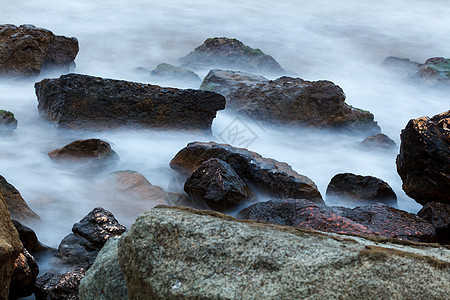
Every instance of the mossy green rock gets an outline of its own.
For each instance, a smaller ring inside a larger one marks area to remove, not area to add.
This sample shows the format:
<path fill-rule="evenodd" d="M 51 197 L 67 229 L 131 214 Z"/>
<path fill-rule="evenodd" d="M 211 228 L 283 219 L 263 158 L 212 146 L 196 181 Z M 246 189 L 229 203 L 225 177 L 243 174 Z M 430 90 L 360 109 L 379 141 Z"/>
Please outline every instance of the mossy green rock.
<path fill-rule="evenodd" d="M 426 85 L 437 86 L 443 85 L 446 86 L 450 85 L 450 59 L 446 59 L 442 57 L 435 57 L 427 60 L 424 64 L 419 66 L 419 70 L 415 75 L 420 78 Z"/>

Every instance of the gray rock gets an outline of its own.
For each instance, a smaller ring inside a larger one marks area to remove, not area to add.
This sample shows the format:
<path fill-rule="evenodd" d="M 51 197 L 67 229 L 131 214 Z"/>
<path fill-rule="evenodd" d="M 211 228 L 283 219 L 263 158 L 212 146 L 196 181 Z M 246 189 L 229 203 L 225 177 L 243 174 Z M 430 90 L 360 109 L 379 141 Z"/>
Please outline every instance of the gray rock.
<path fill-rule="evenodd" d="M 158 81 L 163 80 L 169 82 L 177 82 L 191 84 L 198 86 L 201 82 L 201 80 L 197 74 L 189 70 L 171 65 L 166 63 L 160 63 L 155 69 L 150 72 L 150 77 Z"/>
<path fill-rule="evenodd" d="M 79 288 L 79 300 L 89 300 L 93 299 L 98 300 L 108 300 L 112 299 L 117 300 L 124 300 L 128 299 L 127 294 L 127 290 L 124 276 L 118 260 L 118 248 L 119 238 L 110 238 L 99 253 L 94 263 L 86 273 L 84 278 L 81 280 Z"/>
<path fill-rule="evenodd" d="M 342 299 L 447 299 L 450 292 L 450 250 L 444 247 L 395 240 L 368 239 L 329 234 L 283 226 L 248 222 L 239 222 L 231 217 L 217 213 L 177 208 L 159 207 L 141 215 L 129 231 L 123 235 L 119 242 L 119 260 L 127 283 L 128 299 Z"/>

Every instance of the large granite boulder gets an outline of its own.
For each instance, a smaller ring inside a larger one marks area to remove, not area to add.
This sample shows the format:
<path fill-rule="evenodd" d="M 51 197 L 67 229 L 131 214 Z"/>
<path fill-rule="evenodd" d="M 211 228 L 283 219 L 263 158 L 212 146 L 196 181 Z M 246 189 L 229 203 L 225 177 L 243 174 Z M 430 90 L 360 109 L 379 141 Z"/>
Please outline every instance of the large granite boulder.
<path fill-rule="evenodd" d="M 331 235 L 304 229 L 246 221 L 240 222 L 228 216 L 217 213 L 176 208 L 159 207 L 141 215 L 119 241 L 118 258 L 125 278 L 129 299 L 328 299 L 332 298 L 371 299 L 387 299 L 395 297 L 409 299 L 447 299 L 450 292 L 450 250 L 444 247 L 393 240 L 376 239 L 372 240 L 356 237 Z"/>
<path fill-rule="evenodd" d="M 331 200 L 336 201 L 343 201 L 347 204 L 358 205 L 358 206 L 375 203 L 383 203 L 392 206 L 397 206 L 397 198 L 395 193 L 389 185 L 388 183 L 378 178 L 371 176 L 363 176 L 350 173 L 342 173 L 334 176 L 331 180 L 326 191 L 326 197 L 327 201 Z"/>
<path fill-rule="evenodd" d="M 287 73 L 272 56 L 264 54 L 260 49 L 255 49 L 248 46 L 236 39 L 232 39 L 224 37 L 208 38 L 204 43 L 196 48 L 186 56 L 179 59 L 182 68 L 197 70 L 209 70 L 215 68 L 221 68 L 239 70 L 256 73 L 273 74 L 279 75 Z"/>
<path fill-rule="evenodd" d="M 438 202 L 450 204 L 450 110 L 430 118 L 424 117 L 410 120 L 401 134 L 401 139 L 400 152 L 396 159 L 397 170 L 403 182 L 402 186 L 405 193 L 419 203 L 424 204 L 428 202 Z"/>
<path fill-rule="evenodd" d="M 40 217 L 30 208 L 22 197 L 19 191 L 12 185 L 2 176 L 0 174 L 0 193 L 2 193 L 7 206 L 11 215 L 11 218 L 17 220 L 21 222 L 31 222 L 40 220 Z"/>
<path fill-rule="evenodd" d="M 61 127 L 96 130 L 125 127 L 130 128 L 146 128 L 161 129 L 210 131 L 211 124 L 218 110 L 225 109 L 225 97 L 213 92 L 194 90 L 183 90 L 172 88 L 166 88 L 153 85 L 74 74 L 68 74 L 56 79 L 45 79 L 35 84 L 36 94 L 39 102 L 38 107 L 41 116 L 56 123 Z"/>
<path fill-rule="evenodd" d="M 434 202 L 427 202 L 423 207 L 418 213 L 418 216 L 432 224 L 436 230 L 437 238 L 439 243 L 446 244 L 450 245 L 450 204 Z"/>
<path fill-rule="evenodd" d="M 17 127 L 18 122 L 15 118 L 13 113 L 9 111 L 4 110 L 0 110 L 0 136 L 5 135 L 10 135 Z"/>
<path fill-rule="evenodd" d="M 264 157 L 256 153 L 243 148 L 239 148 L 226 144 L 193 142 L 189 144 L 177 153 L 170 163 L 170 167 L 188 176 L 204 162 L 209 159 L 216 158 L 226 162 L 231 166 L 240 178 L 256 192 L 260 192 L 268 194 L 276 198 L 302 198 L 310 200 L 316 203 L 324 203 L 317 187 L 312 180 L 305 176 L 299 174 L 292 169 L 288 164 Z"/>
<path fill-rule="evenodd" d="M 18 27 L 14 25 L 7 24 L 5 25 L 0 25 L 0 76 L 12 76 L 16 77 L 29 76 L 38 76 L 42 70 L 56 68 L 68 71 L 70 67 L 74 67 L 74 61 L 79 49 L 77 38 L 69 38 L 62 36 L 54 35 L 51 31 L 31 25 L 22 25 Z"/>

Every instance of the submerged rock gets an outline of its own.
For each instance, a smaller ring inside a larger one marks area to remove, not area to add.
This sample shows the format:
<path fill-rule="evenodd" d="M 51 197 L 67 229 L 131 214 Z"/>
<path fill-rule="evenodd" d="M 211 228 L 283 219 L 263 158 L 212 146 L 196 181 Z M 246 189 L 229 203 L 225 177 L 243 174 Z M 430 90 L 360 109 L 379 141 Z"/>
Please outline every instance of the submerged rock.
<path fill-rule="evenodd" d="M 29 296 L 33 294 L 37 277 L 39 273 L 39 268 L 36 262 L 34 257 L 25 249 L 19 254 L 19 255 L 15 262 L 15 267 L 10 286 L 9 299 L 15 299 Z"/>
<path fill-rule="evenodd" d="M 382 66 L 389 68 L 389 69 L 401 74 L 405 75 L 417 72 L 418 69 L 420 65 L 420 63 L 411 60 L 407 58 L 402 58 L 390 56 L 386 57 L 382 63 Z"/>
<path fill-rule="evenodd" d="M 364 139 L 361 143 L 361 145 L 367 149 L 395 149 L 397 146 L 395 142 L 386 135 L 384 134 L 378 134 L 376 135 L 370 136 Z"/>
<path fill-rule="evenodd" d="M 450 204 L 450 110 L 430 118 L 424 117 L 410 120 L 401 134 L 401 139 L 400 152 L 396 159 L 397 170 L 403 182 L 402 186 L 405 193 L 419 203 L 424 204 L 431 202 L 438 202 Z"/>
<path fill-rule="evenodd" d="M 182 68 L 197 70 L 219 68 L 232 69 L 258 73 L 275 74 L 285 74 L 286 72 L 272 56 L 264 54 L 260 49 L 255 49 L 245 45 L 240 40 L 223 37 L 208 38 L 204 43 L 196 48 L 186 56 L 179 59 Z"/>
<path fill-rule="evenodd" d="M 157 80 L 163 80 L 171 82 L 191 83 L 197 85 L 201 83 L 201 80 L 197 74 L 189 70 L 171 65 L 172 64 L 163 63 L 158 65 L 155 69 L 150 72 L 151 77 Z"/>
<path fill-rule="evenodd" d="M 64 273 L 47 273 L 37 279 L 36 286 L 35 294 L 36 300 L 78 300 L 78 290 L 79 284 L 81 280 L 84 276 L 86 271 L 82 268 L 77 268 L 68 271 Z"/>
<path fill-rule="evenodd" d="M 12 134 L 12 133 L 17 127 L 18 122 L 15 118 L 13 113 L 9 111 L 4 110 L 0 110 L 0 135 L 8 134 Z"/>
<path fill-rule="evenodd" d="M 45 79 L 35 84 L 36 94 L 39 102 L 38 107 L 41 116 L 56 123 L 61 127 L 76 129 L 98 130 L 124 127 L 129 128 L 144 128 L 178 130 L 210 131 L 212 121 L 215 117 L 217 111 L 225 108 L 225 97 L 212 92 L 195 90 L 183 90 L 146 84 L 115 80 L 76 74 L 68 74 L 56 79 Z"/>
<path fill-rule="evenodd" d="M 22 224 L 18 221 L 12 219 L 12 222 L 17 231 L 18 231 L 20 240 L 26 250 L 34 256 L 44 255 L 51 252 L 56 252 L 56 250 L 41 243 L 38 239 L 35 232 L 30 228 Z"/>
<path fill-rule="evenodd" d="M 388 183 L 376 177 L 356 175 L 351 173 L 342 173 L 334 176 L 331 180 L 326 191 L 326 196 L 327 200 L 339 200 L 352 203 L 360 206 L 365 204 L 378 203 L 383 203 L 392 206 L 397 206 L 397 199 L 396 195 Z"/>
<path fill-rule="evenodd" d="M 255 192 L 261 192 L 271 195 L 276 198 L 304 198 L 312 201 L 316 203 L 324 203 L 315 183 L 307 177 L 299 174 L 292 169 L 288 164 L 264 157 L 256 153 L 243 148 L 239 148 L 226 144 L 218 144 L 214 142 L 205 143 L 197 142 L 189 143 L 189 144 L 177 153 L 170 163 L 170 167 L 188 176 L 204 162 L 212 158 L 217 158 L 229 164 L 245 183 L 249 185 Z"/>
<path fill-rule="evenodd" d="M 436 230 L 437 237 L 439 243 L 446 244 L 450 245 L 450 204 L 434 202 L 427 202 L 423 207 L 418 213 L 417 215 L 423 219 L 431 223 Z"/>
<path fill-rule="evenodd" d="M 431 86 L 443 86 L 450 87 L 450 59 L 446 59 L 442 57 L 435 57 L 427 60 L 424 64 L 420 65 L 415 77 L 420 79 L 424 84 Z"/>
<path fill-rule="evenodd" d="M 22 25 L 18 27 L 14 25 L 7 24 L 5 25 L 0 25 L 0 76 L 38 76 L 42 70 L 56 68 L 68 71 L 70 67 L 74 67 L 74 61 L 79 49 L 77 38 L 69 38 L 62 36 L 54 35 L 51 31 L 31 25 Z"/>

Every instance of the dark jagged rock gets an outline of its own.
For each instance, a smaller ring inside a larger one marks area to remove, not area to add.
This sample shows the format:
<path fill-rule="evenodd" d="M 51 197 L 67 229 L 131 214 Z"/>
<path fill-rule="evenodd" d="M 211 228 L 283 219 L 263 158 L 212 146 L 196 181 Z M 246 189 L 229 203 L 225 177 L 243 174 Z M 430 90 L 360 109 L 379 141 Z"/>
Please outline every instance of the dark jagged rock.
<path fill-rule="evenodd" d="M 11 220 L 17 231 L 18 231 L 20 240 L 25 248 L 34 256 L 38 256 L 47 253 L 52 252 L 56 252 L 56 250 L 41 243 L 38 239 L 34 231 L 30 228 L 26 226 L 15 220 Z"/>
<path fill-rule="evenodd" d="M 445 86 L 449 87 L 450 83 L 450 59 L 446 59 L 442 57 L 435 57 L 427 60 L 424 64 L 419 66 L 419 69 L 415 75 L 415 77 L 420 79 L 424 84 L 431 86 Z"/>
<path fill-rule="evenodd" d="M 11 279 L 9 299 L 15 299 L 32 295 L 33 294 L 37 276 L 38 276 L 39 272 L 39 268 L 33 256 L 25 249 L 19 255 L 15 262 L 15 267 L 13 275 Z"/>
<path fill-rule="evenodd" d="M 439 243 L 446 244 L 450 245 L 450 204 L 434 202 L 429 202 L 424 205 L 417 215 L 432 224 L 436 230 L 436 232 Z"/>
<path fill-rule="evenodd" d="M 360 205 L 375 203 L 380 202 L 392 206 L 397 206 L 397 199 L 396 195 L 388 183 L 376 177 L 356 175 L 351 173 L 342 173 L 334 176 L 327 187 L 326 194 L 327 199 L 336 199 Z"/>
<path fill-rule="evenodd" d="M 279 75 L 287 73 L 272 56 L 264 54 L 260 49 L 254 49 L 245 45 L 237 39 L 232 39 L 224 37 L 208 38 L 203 44 L 196 48 L 186 56 L 178 60 L 183 65 L 180 67 L 196 70 L 219 68 L 232 69 L 258 73 L 277 74 Z"/>
<path fill-rule="evenodd" d="M 82 280 L 84 276 L 86 271 L 82 268 L 75 268 L 77 269 L 70 270 L 62 274 L 60 273 L 47 273 L 37 279 L 35 292 L 36 300 L 78 300 L 78 289 L 80 281 Z"/>
<path fill-rule="evenodd" d="M 17 127 L 18 122 L 15 118 L 13 113 L 9 111 L 4 110 L 0 110 L 0 135 L 9 134 L 11 134 Z"/>
<path fill-rule="evenodd" d="M 397 170 L 403 182 L 402 186 L 405 193 L 419 203 L 424 204 L 428 202 L 440 202 L 450 204 L 450 110 L 430 118 L 424 117 L 410 120 L 407 125 L 402 131 L 401 138 L 400 152 L 396 159 Z"/>
<path fill-rule="evenodd" d="M 56 68 L 68 71 L 70 67 L 74 67 L 74 60 L 79 50 L 77 39 L 54 35 L 51 31 L 30 25 L 22 25 L 18 27 L 14 25 L 7 24 L 5 25 L 0 25 L 0 76 L 12 76 L 16 77 L 29 76 L 38 76 L 42 70 Z"/>
<path fill-rule="evenodd" d="M 200 87 L 201 90 L 206 90 L 216 92 L 226 97 L 226 96 L 234 91 L 245 88 L 250 88 L 258 84 L 265 84 L 270 81 L 265 77 L 238 71 L 226 70 L 212 69 L 207 75 L 204 79 Z M 227 103 L 227 107 L 232 108 L 233 103 Z"/>
<path fill-rule="evenodd" d="M 61 148 L 50 151 L 48 154 L 52 160 L 60 162 L 71 162 L 84 163 L 93 167 L 105 167 L 116 162 L 119 158 L 115 151 L 113 151 L 109 143 L 99 139 L 88 139 L 86 140 L 77 140 Z"/>
<path fill-rule="evenodd" d="M 163 63 L 158 65 L 155 69 L 150 72 L 150 76 L 156 79 L 160 80 L 177 81 L 189 83 L 200 84 L 201 80 L 197 74 L 189 70 L 171 65 L 172 64 Z"/>
<path fill-rule="evenodd" d="M 397 146 L 395 142 L 386 135 L 384 134 L 378 134 L 376 135 L 370 136 L 366 138 L 362 141 L 361 145 L 367 149 L 395 149 Z"/>
<path fill-rule="evenodd" d="M 222 211 L 229 211 L 249 201 L 253 198 L 253 194 L 249 187 L 245 184 L 239 176 L 231 167 L 228 163 L 216 158 L 212 158 L 202 163 L 192 174 L 186 181 L 184 187 L 185 191 L 195 203 L 193 207 L 200 207 L 205 203 L 211 210 Z"/>
<path fill-rule="evenodd" d="M 256 192 L 262 192 L 271 195 L 276 198 L 304 198 L 312 201 L 316 203 L 324 203 L 315 183 L 307 177 L 299 174 L 292 169 L 289 165 L 269 158 L 265 158 L 258 154 L 244 149 L 225 144 L 193 142 L 188 145 L 177 153 L 170 163 L 171 168 L 185 174 L 189 175 L 204 162 L 211 158 L 217 158 L 226 162 L 233 168 L 243 181 L 251 187 Z"/>
<path fill-rule="evenodd" d="M 429 223 L 416 215 L 379 203 L 350 209 L 348 208 L 340 208 L 341 215 L 369 228 L 381 236 L 424 242 L 436 242 L 436 233 L 434 227 Z"/>
<path fill-rule="evenodd" d="M 12 219 L 15 219 L 24 222 L 36 221 L 40 220 L 39 216 L 30 208 L 22 197 L 19 191 L 12 185 L 2 176 L 0 174 L 0 193 L 2 193 L 9 211 Z"/>
<path fill-rule="evenodd" d="M 352 220 L 339 216 L 329 207 L 322 205 L 318 205 L 308 200 L 302 199 L 288 199 L 286 200 L 272 200 L 265 202 L 260 202 L 252 205 L 240 212 L 237 217 L 239 219 L 246 219 L 297 227 L 301 227 L 326 232 L 330 232 L 368 236 L 377 234 L 370 229 L 363 225 L 359 224 Z"/>
<path fill-rule="evenodd" d="M 68 74 L 56 79 L 45 79 L 35 84 L 36 94 L 39 102 L 38 107 L 41 116 L 56 123 L 61 127 L 66 127 L 74 129 L 81 129 L 98 130 L 123 127 L 132 128 L 143 128 L 210 131 L 212 121 L 215 117 L 217 111 L 225 108 L 225 98 L 221 95 L 212 92 L 196 90 L 183 90 L 146 84 L 115 80 L 76 74 Z"/>

